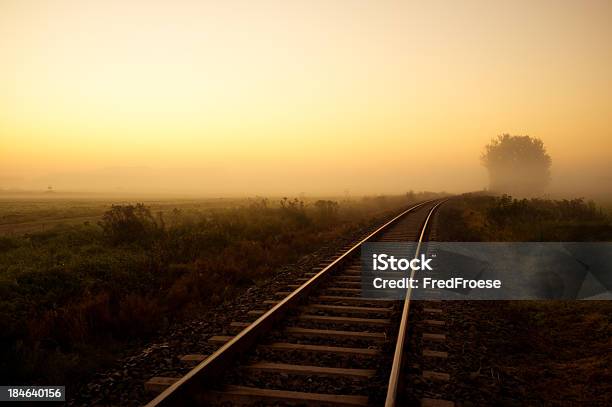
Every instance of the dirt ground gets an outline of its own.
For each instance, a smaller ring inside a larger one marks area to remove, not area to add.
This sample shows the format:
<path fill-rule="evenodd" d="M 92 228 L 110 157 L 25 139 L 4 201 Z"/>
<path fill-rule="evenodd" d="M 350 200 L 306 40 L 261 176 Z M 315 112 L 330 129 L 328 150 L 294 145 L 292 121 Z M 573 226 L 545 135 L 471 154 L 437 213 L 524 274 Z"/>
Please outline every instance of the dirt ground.
<path fill-rule="evenodd" d="M 462 371 L 458 381 L 462 381 L 465 392 L 463 396 L 464 405 L 480 405 L 487 400 L 496 405 L 569 406 L 577 405 L 592 406 L 612 406 L 612 304 L 608 301 L 515 301 L 511 302 L 473 301 L 447 304 L 452 310 L 451 341 L 455 341 L 455 355 L 461 359 Z"/>

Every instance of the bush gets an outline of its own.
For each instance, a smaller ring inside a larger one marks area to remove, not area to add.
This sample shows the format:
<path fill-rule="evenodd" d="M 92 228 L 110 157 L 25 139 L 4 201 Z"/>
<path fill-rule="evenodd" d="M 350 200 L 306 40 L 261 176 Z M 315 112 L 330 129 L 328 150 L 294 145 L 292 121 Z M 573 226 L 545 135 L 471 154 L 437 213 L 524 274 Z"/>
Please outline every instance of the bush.
<path fill-rule="evenodd" d="M 151 214 L 150 209 L 141 203 L 134 205 L 113 205 L 110 210 L 105 213 L 99 224 L 102 228 L 104 236 L 108 238 L 111 243 L 115 245 L 127 243 L 134 243 L 149 244 L 164 231 L 164 227 L 163 220 L 160 216 L 156 221 Z"/>

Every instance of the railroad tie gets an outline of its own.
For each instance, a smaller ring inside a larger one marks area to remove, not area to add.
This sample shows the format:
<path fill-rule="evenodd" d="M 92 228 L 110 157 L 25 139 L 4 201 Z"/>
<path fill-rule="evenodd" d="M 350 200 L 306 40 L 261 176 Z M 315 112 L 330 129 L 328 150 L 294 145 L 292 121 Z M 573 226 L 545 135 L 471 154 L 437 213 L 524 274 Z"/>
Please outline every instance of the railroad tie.
<path fill-rule="evenodd" d="M 444 351 L 438 351 L 427 349 L 423 349 L 421 354 L 425 357 L 438 358 L 446 358 L 448 357 L 448 353 Z"/>
<path fill-rule="evenodd" d="M 316 312 L 320 311 L 328 313 L 357 314 L 382 314 L 389 315 L 393 310 L 393 308 L 379 307 L 353 306 L 332 305 L 322 304 L 311 304 L 304 307 L 303 308 L 304 311 L 312 312 Z"/>
<path fill-rule="evenodd" d="M 379 349 L 330 346 L 289 343 L 278 342 L 267 345 L 259 345 L 264 349 L 272 351 L 279 351 L 283 352 L 290 351 L 294 351 L 310 353 L 318 353 L 335 355 L 358 356 L 370 357 L 378 355 L 381 353 Z"/>
<path fill-rule="evenodd" d="M 229 332 L 230 330 L 233 334 L 234 332 L 236 333 L 241 331 L 250 325 L 252 324 L 248 322 L 243 322 L 233 321 L 235 322 L 231 322 L 229 326 Z"/>
<path fill-rule="evenodd" d="M 451 401 L 447 400 L 440 399 L 424 398 L 422 399 L 421 400 L 421 407 L 454 407 L 455 403 Z"/>
<path fill-rule="evenodd" d="M 297 318 L 300 320 L 322 323 L 347 324 L 361 325 L 380 326 L 387 326 L 391 324 L 391 320 L 387 319 L 359 318 L 349 317 L 326 316 L 312 315 L 301 315 Z"/>
<path fill-rule="evenodd" d="M 233 336 L 229 336 L 217 335 L 209 338 L 208 341 L 209 343 L 217 345 L 222 345 L 224 344 L 233 338 Z"/>
<path fill-rule="evenodd" d="M 334 280 L 341 282 L 360 282 L 362 277 L 360 276 L 339 276 Z"/>
<path fill-rule="evenodd" d="M 395 301 L 391 300 L 384 300 L 365 298 L 359 296 L 349 297 L 345 296 L 325 295 L 321 295 L 314 298 L 320 301 L 338 302 L 342 304 L 379 304 L 385 306 L 389 306 L 393 305 Z"/>
<path fill-rule="evenodd" d="M 146 382 L 144 384 L 145 391 L 149 393 L 160 393 L 180 379 L 176 377 L 169 377 L 157 376 L 150 379 Z"/>
<path fill-rule="evenodd" d="M 450 375 L 447 373 L 432 371 L 424 370 L 422 374 L 423 379 L 431 381 L 445 381 L 445 382 L 450 380 Z"/>
<path fill-rule="evenodd" d="M 282 363 L 262 362 L 258 362 L 250 365 L 243 366 L 243 369 L 273 373 L 290 374 L 297 375 L 335 377 L 348 377 L 356 379 L 367 379 L 373 377 L 377 371 L 370 369 L 340 368 L 289 364 Z"/>
<path fill-rule="evenodd" d="M 384 342 L 387 338 L 384 333 L 365 332 L 353 331 L 327 330 L 321 329 L 315 329 L 292 327 L 284 329 L 286 333 L 293 336 L 312 337 L 316 338 L 319 337 L 341 339 L 349 339 L 368 340 L 378 342 Z"/>
<path fill-rule="evenodd" d="M 427 333 L 423 333 L 422 336 L 423 340 L 428 341 L 442 342 L 446 340 L 446 336 L 445 334 Z"/>
<path fill-rule="evenodd" d="M 361 288 L 362 285 L 360 281 L 334 281 L 333 284 L 339 287 L 352 288 Z"/>
<path fill-rule="evenodd" d="M 180 361 L 186 364 L 197 364 L 201 362 L 206 359 L 208 355 L 198 354 L 189 354 L 182 356 L 180 359 Z"/>
<path fill-rule="evenodd" d="M 324 289 L 332 292 L 342 292 L 353 293 L 358 294 L 362 292 L 361 288 L 356 288 L 336 287 L 328 287 Z"/>
<path fill-rule="evenodd" d="M 319 405 L 340 406 L 366 406 L 368 403 L 368 396 L 313 393 L 268 389 L 257 388 L 241 386 L 230 385 L 225 387 L 222 391 L 213 391 L 206 393 L 211 403 L 230 402 L 240 405 L 247 404 L 251 404 L 255 401 L 262 401 L 266 403 L 274 402 L 279 403 Z"/>

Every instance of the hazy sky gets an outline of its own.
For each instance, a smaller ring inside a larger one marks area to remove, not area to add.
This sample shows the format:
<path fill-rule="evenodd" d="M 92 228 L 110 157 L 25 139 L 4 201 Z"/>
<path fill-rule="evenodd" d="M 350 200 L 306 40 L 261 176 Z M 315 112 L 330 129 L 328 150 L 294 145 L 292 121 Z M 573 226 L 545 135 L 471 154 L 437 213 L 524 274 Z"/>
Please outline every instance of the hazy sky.
<path fill-rule="evenodd" d="M 553 159 L 554 187 L 612 184 L 612 1 L 400 1 L 366 0 L 188 1 L 87 1 L 0 0 L 0 187 L 38 188 L 50 184 L 59 189 L 181 191 L 217 195 L 284 193 L 373 193 L 419 189 L 460 191 L 482 188 L 487 182 L 478 154 L 491 137 L 504 132 L 542 137 Z"/>

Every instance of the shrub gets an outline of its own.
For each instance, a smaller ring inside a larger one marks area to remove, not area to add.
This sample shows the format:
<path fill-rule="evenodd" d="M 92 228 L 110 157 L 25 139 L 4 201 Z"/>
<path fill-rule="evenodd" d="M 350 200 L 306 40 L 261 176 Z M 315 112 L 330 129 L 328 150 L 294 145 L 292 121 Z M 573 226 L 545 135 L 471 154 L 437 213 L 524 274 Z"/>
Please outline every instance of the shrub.
<path fill-rule="evenodd" d="M 137 243 L 148 244 L 153 240 L 160 235 L 164 228 L 163 220 L 160 216 L 156 221 L 151 214 L 150 209 L 141 203 L 134 205 L 113 205 L 110 210 L 105 213 L 99 224 L 102 228 L 104 234 L 109 240 L 114 245 L 126 243 Z"/>

